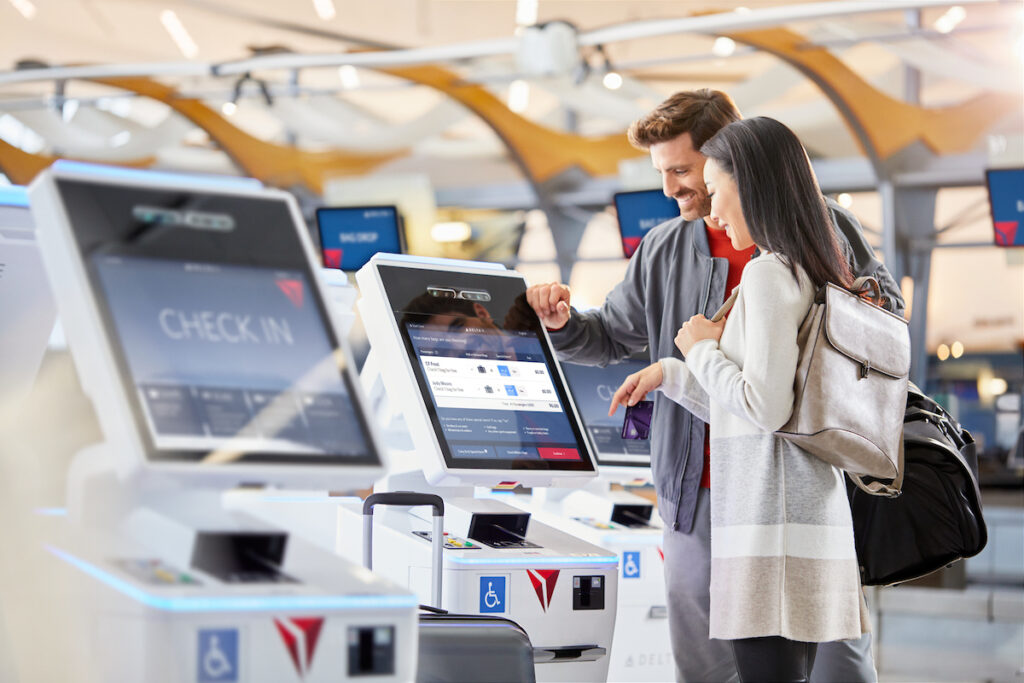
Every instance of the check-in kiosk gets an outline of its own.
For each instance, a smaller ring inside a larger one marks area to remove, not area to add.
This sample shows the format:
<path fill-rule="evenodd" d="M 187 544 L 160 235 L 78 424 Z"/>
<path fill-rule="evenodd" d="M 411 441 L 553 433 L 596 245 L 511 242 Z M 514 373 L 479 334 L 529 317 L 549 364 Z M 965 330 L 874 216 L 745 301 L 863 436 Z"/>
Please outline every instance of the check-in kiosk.
<path fill-rule="evenodd" d="M 650 478 L 650 441 L 630 433 L 630 425 L 624 425 L 622 408 L 609 418 L 607 413 L 612 395 L 628 375 L 647 366 L 650 360 L 636 357 L 604 368 L 565 363 L 561 365 L 589 436 L 600 467 L 600 476 L 583 487 L 571 490 L 558 488 L 534 489 L 532 495 L 516 494 L 503 499 L 530 512 L 539 520 L 562 531 L 615 552 L 620 560 L 617 616 L 613 648 L 609 666 L 608 681 L 671 681 L 675 675 L 668 624 L 662 544 L 663 528 L 653 501 L 625 490 L 622 485 L 645 483 Z"/>
<path fill-rule="evenodd" d="M 356 276 L 362 296 L 358 307 L 372 347 L 362 378 L 374 393 L 387 395 L 376 403 L 378 418 L 391 448 L 393 470 L 380 489 L 428 491 L 444 496 L 446 539 L 442 556 L 443 608 L 454 612 L 502 616 L 516 621 L 526 630 L 534 647 L 538 681 L 603 681 L 607 678 L 617 600 L 618 557 L 607 550 L 538 522 L 528 512 L 501 501 L 474 497 L 474 487 L 518 483 L 526 486 L 581 485 L 597 475 L 594 459 L 546 334 L 522 296 L 526 286 L 522 277 L 500 265 L 378 254 Z M 430 601 L 432 510 L 385 508 L 374 515 L 373 569 L 414 589 L 424 604 Z M 309 538 L 323 542 L 326 533 L 340 554 L 357 559 L 362 547 L 350 539 L 362 533 L 362 506 L 357 502 L 325 503 L 321 495 L 252 496 L 238 503 L 254 513 L 304 523 Z"/>
<path fill-rule="evenodd" d="M 444 607 L 454 611 L 503 615 L 523 625 L 534 645 L 538 681 L 606 680 L 617 599 L 617 558 L 609 551 L 539 522 L 527 512 L 503 502 L 473 497 L 470 487 L 518 483 L 523 486 L 582 485 L 596 475 L 596 464 L 545 331 L 525 299 L 526 283 L 519 274 L 491 264 L 420 260 L 379 254 L 356 275 L 362 296 L 358 306 L 394 413 L 403 415 L 420 467 L 410 475 L 393 474 L 387 482 L 390 489 L 429 487 L 445 497 Z M 419 595 L 429 595 L 429 510 L 404 512 L 388 509 L 377 522 L 374 565 L 397 580 L 404 577 Z M 343 535 L 354 533 L 360 521 L 357 508 L 343 508 L 340 530 Z"/>
<path fill-rule="evenodd" d="M 76 455 L 69 474 L 68 516 L 53 533 L 49 548 L 76 588 L 67 610 L 82 626 L 67 650 L 73 671 L 67 680 L 172 682 L 410 681 L 415 673 L 417 600 L 409 591 L 288 532 L 222 505 L 223 492 L 241 484 L 342 488 L 366 487 L 384 472 L 384 462 L 363 410 L 361 393 L 348 351 L 329 314 L 310 243 L 292 196 L 250 181 L 189 177 L 59 162 L 36 178 L 29 193 L 44 261 L 82 386 L 93 402 L 106 440 Z"/>

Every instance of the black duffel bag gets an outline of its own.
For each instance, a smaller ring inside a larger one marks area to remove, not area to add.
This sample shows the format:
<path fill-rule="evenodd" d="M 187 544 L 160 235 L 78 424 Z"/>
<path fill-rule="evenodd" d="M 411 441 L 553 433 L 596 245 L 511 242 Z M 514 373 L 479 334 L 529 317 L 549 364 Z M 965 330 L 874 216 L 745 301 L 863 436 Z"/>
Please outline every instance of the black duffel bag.
<path fill-rule="evenodd" d="M 849 486 L 856 547 L 863 585 L 891 585 L 922 577 L 961 559 L 975 556 L 986 546 L 987 536 L 977 481 L 977 457 L 973 438 L 942 407 L 911 384 L 909 388 L 904 424 L 904 477 L 900 496 L 894 498 L 872 495 L 854 486 Z"/>

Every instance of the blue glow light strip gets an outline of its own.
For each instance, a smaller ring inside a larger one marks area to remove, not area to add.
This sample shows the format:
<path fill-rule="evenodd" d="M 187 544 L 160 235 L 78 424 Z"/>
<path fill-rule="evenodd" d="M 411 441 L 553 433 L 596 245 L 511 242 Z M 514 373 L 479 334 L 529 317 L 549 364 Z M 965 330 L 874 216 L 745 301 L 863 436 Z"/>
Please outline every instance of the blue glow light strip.
<path fill-rule="evenodd" d="M 35 514 L 43 516 L 67 516 L 68 512 L 66 508 L 54 507 L 45 508 L 41 507 L 34 510 Z"/>
<path fill-rule="evenodd" d="M 470 267 L 480 269 L 506 272 L 507 268 L 501 263 L 462 260 L 434 257 L 429 257 L 399 254 L 377 254 L 372 257 L 371 262 L 395 261 L 403 263 L 444 266 L 460 268 Z"/>
<path fill-rule="evenodd" d="M 192 613 L 201 612 L 248 612 L 310 610 L 352 610 L 414 608 L 418 607 L 418 598 L 413 595 L 337 595 L 291 596 L 279 595 L 227 597 L 164 597 L 150 594 L 135 585 L 55 547 L 46 546 L 47 550 L 85 573 L 117 591 L 149 607 L 163 611 Z"/>
<path fill-rule="evenodd" d="M 502 558 L 498 557 L 488 558 L 471 558 L 449 557 L 454 564 L 480 565 L 529 565 L 533 566 L 557 564 L 580 565 L 616 565 L 620 562 L 618 556 L 567 557 L 552 557 L 537 556 L 533 557 Z"/>
<path fill-rule="evenodd" d="M 14 185 L 10 186 L 0 186 L 0 205 L 23 207 L 29 207 L 29 203 L 26 189 L 21 186 Z"/>
<path fill-rule="evenodd" d="M 161 183 L 172 185 L 195 185 L 200 182 L 204 189 L 241 189 L 246 190 L 263 189 L 263 184 L 255 178 L 226 176 L 211 174 L 190 174 L 145 170 L 65 160 L 58 160 L 52 166 L 55 170 L 88 175 L 101 179 L 119 180 L 130 182 Z"/>

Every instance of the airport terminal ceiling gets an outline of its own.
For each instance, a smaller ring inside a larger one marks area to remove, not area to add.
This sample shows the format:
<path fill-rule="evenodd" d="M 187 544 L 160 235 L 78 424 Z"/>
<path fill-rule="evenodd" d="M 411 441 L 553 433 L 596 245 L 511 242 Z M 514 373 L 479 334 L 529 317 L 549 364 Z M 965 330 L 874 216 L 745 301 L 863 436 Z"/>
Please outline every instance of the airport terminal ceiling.
<path fill-rule="evenodd" d="M 370 4 L 345 0 L 169 0 L 162 2 L 111 0 L 8 0 L 0 3 L 0 22 L 5 28 L 0 54 L 0 167 L 14 183 L 24 183 L 55 156 L 186 171 L 253 175 L 296 192 L 305 208 L 334 203 L 393 203 L 400 191 L 410 250 L 422 254 L 553 262 L 537 271 L 565 275 L 576 264 L 578 240 L 604 218 L 613 191 L 657 186 L 649 161 L 621 140 L 627 124 L 673 91 L 707 86 L 731 92 L 744 114 L 773 116 L 789 124 L 807 144 L 826 192 L 850 191 L 878 249 L 931 249 L 933 228 L 949 227 L 939 241 L 971 245 L 934 251 L 930 289 L 952 287 L 964 277 L 963 262 L 996 274 L 993 285 L 1007 296 L 969 296 L 994 309 L 982 316 L 985 347 L 1012 350 L 1024 334 L 1024 272 L 1018 250 L 987 250 L 984 167 L 1024 164 L 1024 11 L 1019 2 L 885 3 L 761 1 L 723 2 L 500 0 L 385 0 Z M 836 82 L 855 83 L 892 104 L 892 125 L 863 137 L 807 73 L 806 54 L 827 53 L 843 71 Z M 941 191 L 931 224 L 909 230 L 901 207 L 889 207 L 876 191 L 880 172 L 895 182 Z M 545 201 L 571 206 L 572 216 L 546 216 L 556 239 L 554 258 L 523 250 L 537 240 L 522 239 L 525 210 Z M 152 66 L 136 70 L 130 82 L 24 77 L 30 67 L 73 65 Z M 352 67 L 368 50 L 404 52 L 413 48 L 438 58 L 387 69 Z M 686 19 L 730 20 L 747 15 L 767 18 L 754 28 L 650 31 Z M 239 60 L 286 53 L 335 56 L 329 66 L 286 68 L 255 62 L 242 69 Z M 960 323 L 933 299 L 926 348 L 932 352 Z M 927 138 L 927 123 L 905 123 L 976 99 L 983 106 L 957 127 L 957 110 Z M 440 244 L 430 237 L 434 223 L 445 220 L 470 223 L 470 240 Z M 779 31 L 795 39 L 788 59 L 777 57 Z M 588 299 L 601 300 L 600 289 L 586 285 Z M 513 126 L 494 125 L 502 116 L 512 116 Z M 601 139 L 601 148 L 572 147 Z M 887 224 L 898 228 L 886 242 Z M 902 138 L 888 128 L 909 130 Z"/>

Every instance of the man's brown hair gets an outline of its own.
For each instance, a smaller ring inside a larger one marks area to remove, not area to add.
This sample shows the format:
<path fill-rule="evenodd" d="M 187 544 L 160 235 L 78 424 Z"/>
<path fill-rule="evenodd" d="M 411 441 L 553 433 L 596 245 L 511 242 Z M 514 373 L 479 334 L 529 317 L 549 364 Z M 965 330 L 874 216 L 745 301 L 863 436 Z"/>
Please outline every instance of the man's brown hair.
<path fill-rule="evenodd" d="M 646 150 L 655 144 L 671 140 L 685 133 L 690 133 L 692 147 L 698 151 L 703 144 L 723 127 L 742 118 L 731 98 L 723 92 L 709 89 L 676 92 L 650 112 L 632 123 L 627 133 L 629 142 L 636 148 Z"/>

